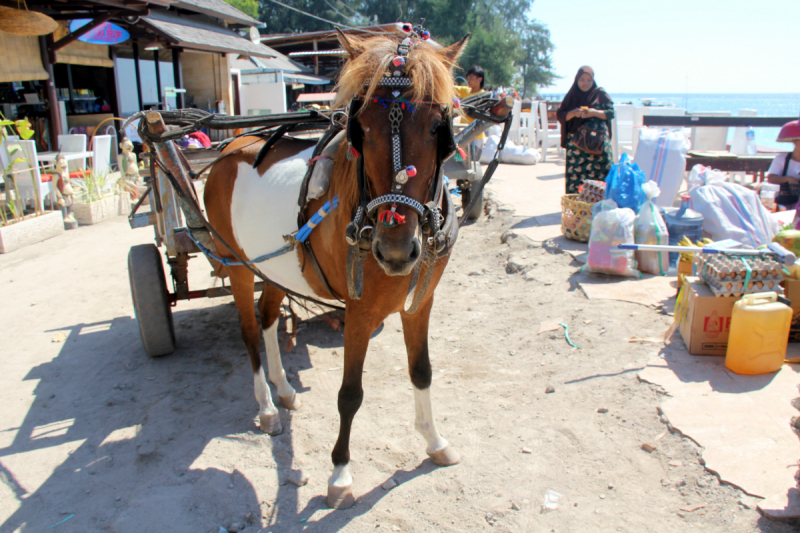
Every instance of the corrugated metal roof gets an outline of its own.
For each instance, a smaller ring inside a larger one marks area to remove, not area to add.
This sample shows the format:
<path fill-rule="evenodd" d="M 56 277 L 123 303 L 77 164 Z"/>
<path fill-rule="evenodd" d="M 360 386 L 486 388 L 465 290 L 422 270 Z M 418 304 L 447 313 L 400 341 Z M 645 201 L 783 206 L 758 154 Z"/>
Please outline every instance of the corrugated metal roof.
<path fill-rule="evenodd" d="M 302 74 L 284 73 L 284 80 L 289 83 L 298 83 L 312 85 L 328 85 L 333 81 L 322 76 L 318 76 L 311 74 Z"/>
<path fill-rule="evenodd" d="M 320 50 L 312 51 L 292 52 L 288 54 L 290 58 L 295 57 L 332 56 L 347 56 L 348 52 L 343 49 L 336 49 L 334 50 Z"/>
<path fill-rule="evenodd" d="M 282 71 L 285 73 L 310 73 L 310 70 L 302 65 L 293 61 L 284 55 L 277 52 L 275 52 L 277 56 L 268 58 L 256 57 L 251 57 L 250 59 L 258 69 L 262 69 L 264 71 Z M 247 70 L 243 70 L 243 72 L 247 72 Z"/>
<path fill-rule="evenodd" d="M 336 39 L 336 34 L 335 30 L 322 30 L 311 32 L 275 34 L 263 36 L 262 42 L 270 45 L 299 44 L 305 42 L 311 42 L 315 40 L 323 40 Z M 388 33 L 402 35 L 407 34 L 402 29 L 403 23 L 397 22 L 351 29 L 342 29 L 343 33 L 350 35 L 368 36 L 372 34 L 383 34 Z"/>
<path fill-rule="evenodd" d="M 140 19 L 178 46 L 194 50 L 241 53 L 251 56 L 268 57 L 274 57 L 279 54 L 267 46 L 253 42 L 224 27 L 213 23 L 209 20 L 200 20 L 194 17 L 180 16 L 171 12 L 154 10 L 146 17 Z"/>
<path fill-rule="evenodd" d="M 250 26 L 265 27 L 264 23 L 257 20 L 244 13 L 222 0 L 179 0 L 172 5 L 179 8 L 203 13 L 213 17 L 222 19 L 228 22 L 243 24 Z"/>

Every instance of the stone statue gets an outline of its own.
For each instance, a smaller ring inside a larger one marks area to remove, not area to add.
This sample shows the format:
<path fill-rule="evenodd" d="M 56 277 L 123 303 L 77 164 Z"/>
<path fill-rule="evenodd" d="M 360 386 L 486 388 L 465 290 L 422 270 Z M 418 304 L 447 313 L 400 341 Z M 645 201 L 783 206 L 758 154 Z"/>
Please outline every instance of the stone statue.
<path fill-rule="evenodd" d="M 55 160 L 55 172 L 52 180 L 54 189 L 57 199 L 57 204 L 62 212 L 65 229 L 77 229 L 78 223 L 73 214 L 74 195 L 66 159 L 62 154 L 58 154 Z"/>
<path fill-rule="evenodd" d="M 132 183 L 137 183 L 139 180 L 139 172 L 137 156 L 133 151 L 134 147 L 132 142 L 127 137 L 123 137 L 122 141 L 118 144 L 122 151 L 118 156 L 118 166 L 123 180 Z"/>

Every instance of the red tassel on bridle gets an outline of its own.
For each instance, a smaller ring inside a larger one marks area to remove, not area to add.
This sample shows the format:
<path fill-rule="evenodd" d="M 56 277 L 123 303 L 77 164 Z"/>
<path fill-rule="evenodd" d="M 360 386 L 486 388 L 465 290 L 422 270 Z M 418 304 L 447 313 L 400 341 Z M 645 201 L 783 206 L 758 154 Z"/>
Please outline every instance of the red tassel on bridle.
<path fill-rule="evenodd" d="M 360 154 L 359 153 L 352 145 L 348 144 L 347 154 L 346 156 L 347 160 L 351 160 L 350 161 L 358 159 L 358 158 Z"/>
<path fill-rule="evenodd" d="M 379 213 L 378 219 L 384 227 L 393 227 L 397 225 L 401 225 L 405 223 L 405 216 L 401 215 L 396 212 L 397 205 L 393 204 L 390 210 L 385 210 Z"/>
<path fill-rule="evenodd" d="M 454 158 L 455 161 L 460 162 L 464 161 L 466 158 L 466 154 L 463 149 L 459 146 L 456 146 L 457 149 Z"/>

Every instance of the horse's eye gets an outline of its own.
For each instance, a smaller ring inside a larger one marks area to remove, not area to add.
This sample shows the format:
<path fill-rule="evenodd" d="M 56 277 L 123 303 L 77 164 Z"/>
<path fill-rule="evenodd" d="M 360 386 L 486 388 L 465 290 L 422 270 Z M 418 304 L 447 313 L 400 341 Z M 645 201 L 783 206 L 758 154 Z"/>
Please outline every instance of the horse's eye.
<path fill-rule="evenodd" d="M 430 130 L 430 135 L 435 137 L 438 133 L 439 128 L 442 126 L 442 122 L 438 121 L 437 120 L 432 126 Z"/>

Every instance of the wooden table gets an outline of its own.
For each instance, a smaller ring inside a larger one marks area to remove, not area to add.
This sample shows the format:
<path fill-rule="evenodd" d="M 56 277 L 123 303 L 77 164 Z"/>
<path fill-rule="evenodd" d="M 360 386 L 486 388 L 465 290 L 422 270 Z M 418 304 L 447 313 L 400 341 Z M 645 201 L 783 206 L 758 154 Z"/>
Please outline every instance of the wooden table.
<path fill-rule="evenodd" d="M 756 175 L 757 181 L 762 181 L 774 158 L 774 155 L 765 155 L 745 156 L 733 154 L 729 152 L 689 151 L 686 158 L 686 163 L 685 170 L 690 171 L 694 165 L 698 164 L 710 167 L 719 170 L 727 172 L 742 172 Z"/>

